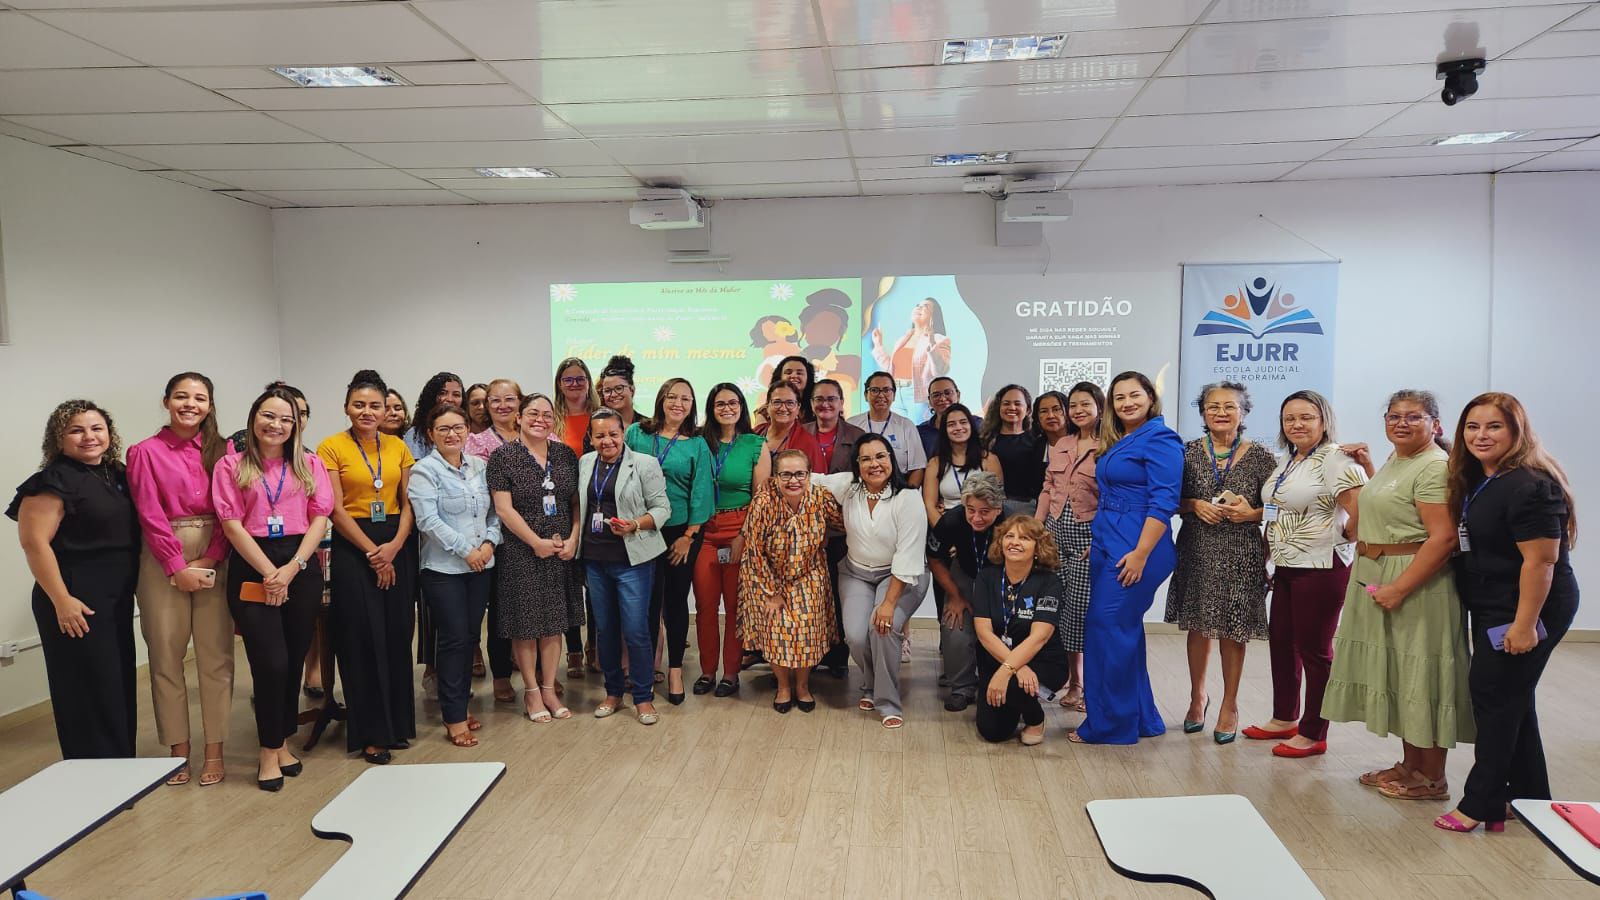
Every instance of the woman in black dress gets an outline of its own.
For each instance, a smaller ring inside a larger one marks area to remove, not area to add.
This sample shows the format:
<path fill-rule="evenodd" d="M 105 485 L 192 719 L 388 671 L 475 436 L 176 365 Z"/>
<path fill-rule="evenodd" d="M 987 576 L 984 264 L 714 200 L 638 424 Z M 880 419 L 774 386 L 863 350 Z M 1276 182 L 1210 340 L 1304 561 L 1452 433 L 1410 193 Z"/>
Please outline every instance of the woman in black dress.
<path fill-rule="evenodd" d="M 1020 385 L 1010 384 L 999 389 L 985 411 L 980 439 L 985 448 L 999 459 L 1003 475 L 1002 480 L 1007 499 L 1005 506 L 1006 515 L 1034 512 L 1043 489 L 1047 448 L 1043 446 L 1041 438 L 1033 428 L 1030 413 L 1032 401 L 1028 391 Z"/>
<path fill-rule="evenodd" d="M 525 715 L 536 724 L 572 717 L 555 692 L 562 637 L 570 628 L 584 624 L 583 585 L 573 560 L 578 546 L 577 522 L 578 459 L 570 448 L 553 438 L 556 411 L 549 397 L 537 393 L 523 397 L 519 414 L 520 440 L 503 445 L 491 455 L 486 478 L 505 536 L 497 552 L 499 607 L 498 636 L 511 640 L 513 656 L 522 675 Z"/>
<path fill-rule="evenodd" d="M 120 456 L 122 446 L 109 413 L 87 400 L 70 400 L 55 408 L 44 434 L 42 467 L 20 485 L 6 515 L 18 522 L 22 548 L 34 580 L 32 608 L 40 636 L 58 739 L 64 759 L 135 757 L 135 648 L 133 634 L 133 595 L 138 572 L 140 533 Z"/>

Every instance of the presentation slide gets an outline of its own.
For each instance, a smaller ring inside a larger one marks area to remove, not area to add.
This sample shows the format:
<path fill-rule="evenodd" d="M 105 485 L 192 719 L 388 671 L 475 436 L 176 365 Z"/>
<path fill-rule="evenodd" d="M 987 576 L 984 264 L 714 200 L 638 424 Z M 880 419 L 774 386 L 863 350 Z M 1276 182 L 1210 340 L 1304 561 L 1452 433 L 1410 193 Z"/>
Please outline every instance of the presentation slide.
<path fill-rule="evenodd" d="M 660 384 L 669 377 L 689 378 L 702 405 L 707 391 L 718 382 L 738 383 L 753 407 L 760 404 L 773 371 L 784 356 L 797 355 L 810 359 L 819 377 L 832 377 L 842 384 L 850 414 L 858 411 L 863 362 L 858 352 L 861 290 L 860 278 L 685 282 L 557 284 L 550 286 L 552 359 L 583 358 L 597 376 L 611 354 L 630 354 L 636 365 L 636 406 L 648 415 Z"/>

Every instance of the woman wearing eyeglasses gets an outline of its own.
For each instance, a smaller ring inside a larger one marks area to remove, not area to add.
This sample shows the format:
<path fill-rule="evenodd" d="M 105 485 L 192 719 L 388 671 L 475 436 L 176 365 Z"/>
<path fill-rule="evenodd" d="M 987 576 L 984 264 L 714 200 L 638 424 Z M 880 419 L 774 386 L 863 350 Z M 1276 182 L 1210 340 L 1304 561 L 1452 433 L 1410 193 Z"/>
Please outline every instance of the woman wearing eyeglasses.
<path fill-rule="evenodd" d="M 820 471 L 824 468 L 821 450 L 814 436 L 801 425 L 800 417 L 803 406 L 803 396 L 799 390 L 786 381 L 775 381 L 768 390 L 766 407 L 768 420 L 755 430 L 764 437 L 766 452 L 773 457 L 784 450 L 793 449 L 805 454 L 813 470 Z"/>
<path fill-rule="evenodd" d="M 490 420 L 490 427 L 467 438 L 464 452 L 487 463 L 493 453 L 503 446 L 519 441 L 519 414 L 523 393 L 518 382 L 508 378 L 497 378 L 488 384 L 485 404 Z M 517 698 L 510 678 L 515 667 L 510 642 L 500 636 L 499 589 L 491 587 L 487 611 L 488 626 L 487 651 L 488 668 L 493 680 L 493 696 L 497 703 L 513 703 Z M 481 654 L 474 667 L 474 674 L 481 677 L 484 673 Z M 497 582 L 501 575 L 497 569 L 489 569 L 490 582 Z"/>
<path fill-rule="evenodd" d="M 555 371 L 554 411 L 556 416 L 554 437 L 580 457 L 586 452 L 590 414 L 601 408 L 599 396 L 587 364 L 579 357 L 568 357 L 557 364 Z M 583 677 L 586 670 L 598 673 L 593 618 L 590 614 L 587 649 L 584 645 L 584 628 L 576 625 L 566 635 L 569 677 Z"/>
<path fill-rule="evenodd" d="M 1403 390 L 1391 395 L 1384 418 L 1386 433 L 1395 450 L 1359 495 L 1357 558 L 1346 593 L 1343 613 L 1334 641 L 1334 660 L 1322 712 L 1328 720 L 1364 722 L 1372 733 L 1400 737 L 1403 757 L 1392 766 L 1360 775 L 1360 782 L 1395 800 L 1447 800 L 1450 794 L 1444 773 L 1448 750 L 1459 742 L 1474 742 L 1475 729 L 1468 683 L 1469 656 L 1463 610 L 1447 564 L 1457 545 L 1457 531 L 1448 508 L 1448 457 L 1435 396 L 1427 391 Z M 1365 445 L 1343 447 L 1360 464 L 1369 459 Z"/>
<path fill-rule="evenodd" d="M 601 404 L 617 413 L 622 420 L 625 431 L 640 419 L 635 407 L 635 387 L 634 380 L 635 366 L 631 358 L 625 355 L 613 355 L 599 374 L 598 391 Z"/>

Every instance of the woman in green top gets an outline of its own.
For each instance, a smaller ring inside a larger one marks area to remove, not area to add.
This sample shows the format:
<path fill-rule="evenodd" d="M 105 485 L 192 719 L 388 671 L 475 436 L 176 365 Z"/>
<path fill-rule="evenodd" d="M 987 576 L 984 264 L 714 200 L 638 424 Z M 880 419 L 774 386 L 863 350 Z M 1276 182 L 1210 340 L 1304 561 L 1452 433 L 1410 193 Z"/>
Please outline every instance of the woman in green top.
<path fill-rule="evenodd" d="M 706 442 L 699 439 L 697 408 L 692 385 L 684 378 L 670 378 L 658 390 L 653 415 L 635 422 L 626 432 L 625 443 L 633 451 L 652 455 L 662 467 L 672 515 L 660 529 L 669 551 L 657 558 L 650 608 L 650 626 L 657 667 L 661 663 L 661 627 L 665 617 L 668 664 L 668 701 L 677 706 L 685 699 L 682 668 L 688 628 L 687 601 L 704 524 L 713 513 L 712 458 Z"/>
<path fill-rule="evenodd" d="M 712 490 L 715 510 L 702 531 L 702 544 L 694 561 L 693 584 L 696 601 L 696 627 L 702 676 L 694 683 L 693 692 L 699 696 L 714 690 L 717 697 L 731 696 L 739 691 L 738 675 L 743 654 L 738 627 L 738 593 L 739 563 L 732 551 L 733 540 L 739 536 L 754 492 L 763 486 L 771 473 L 771 460 L 764 448 L 765 438 L 752 432 L 747 401 L 738 387 L 731 383 L 718 383 L 708 394 L 709 423 L 703 433 L 712 475 Z M 719 654 L 718 603 L 725 607 Z M 724 677 L 719 684 L 715 678 L 720 657 Z"/>
<path fill-rule="evenodd" d="M 1376 735 L 1394 734 L 1402 739 L 1403 758 L 1392 766 L 1360 775 L 1360 781 L 1394 799 L 1429 800 L 1450 798 L 1444 772 L 1448 750 L 1458 742 L 1473 742 L 1476 736 L 1468 686 L 1469 659 L 1462 609 L 1447 564 L 1458 539 L 1447 504 L 1447 457 L 1436 399 L 1430 392 L 1406 390 L 1391 396 L 1384 421 L 1394 451 L 1358 497 L 1358 555 L 1346 592 L 1343 616 L 1334 640 L 1334 660 L 1322 710 L 1329 721 L 1362 721 Z M 1341 448 L 1359 464 L 1368 465 L 1368 448 L 1358 444 Z"/>

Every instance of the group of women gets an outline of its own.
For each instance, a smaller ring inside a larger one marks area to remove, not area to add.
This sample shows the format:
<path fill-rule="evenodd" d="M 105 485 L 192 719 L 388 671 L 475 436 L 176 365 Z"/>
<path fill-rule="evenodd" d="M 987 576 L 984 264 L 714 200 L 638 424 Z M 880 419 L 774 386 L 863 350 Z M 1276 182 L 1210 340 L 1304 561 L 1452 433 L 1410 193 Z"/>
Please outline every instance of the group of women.
<path fill-rule="evenodd" d="M 1402 740 L 1402 759 L 1360 779 L 1393 799 L 1447 799 L 1446 751 L 1476 738 L 1479 755 L 1458 808 L 1435 823 L 1452 830 L 1502 826 L 1509 797 L 1549 797 L 1533 699 L 1538 677 L 1578 606 L 1569 557 L 1577 520 L 1565 474 L 1539 444 L 1516 398 L 1491 392 L 1468 403 L 1448 444 L 1436 400 L 1425 391 L 1393 394 L 1382 418 L 1393 451 L 1378 469 L 1367 445 L 1337 443 L 1330 404 L 1312 390 L 1293 393 L 1278 410 L 1277 450 L 1246 436 L 1249 391 L 1228 381 L 1206 386 L 1196 400 L 1205 431 L 1187 444 L 1165 423 L 1155 385 L 1137 371 L 1033 398 L 1017 384 L 998 390 L 979 420 L 947 377 L 933 379 L 922 437 L 893 415 L 842 420 L 844 389 L 795 356 L 781 362 L 757 411 L 734 383 L 715 384 L 703 398 L 681 377 L 663 381 L 648 414 L 635 408 L 632 362 L 615 356 L 595 383 L 583 359 L 562 360 L 549 396 L 504 379 L 470 387 L 442 372 L 425 385 L 414 416 L 374 371 L 357 372 L 344 395 L 348 425 L 309 450 L 302 439 L 310 409 L 297 389 L 274 383 L 254 401 L 243 433 L 219 436 L 211 381 L 192 371 L 172 377 L 163 396 L 169 424 L 122 455 L 110 414 L 86 400 L 65 402 L 47 423 L 42 468 L 22 484 L 8 514 L 20 521 L 64 757 L 129 756 L 134 750 L 132 601 L 138 593 L 159 738 L 177 756 L 191 755 L 183 648 L 195 644 L 205 750 L 199 783 L 221 781 L 237 628 L 254 677 L 260 787 L 276 791 L 303 766 L 286 748 L 324 583 L 314 553 L 332 523 L 330 624 L 349 711 L 347 747 L 380 765 L 415 737 L 412 634 L 451 742 L 473 747 L 480 727 L 467 705 L 484 616 L 497 700 L 518 702 L 509 679 L 520 672 L 524 714 L 538 725 L 572 717 L 559 678 L 564 642 L 569 679 L 596 667 L 605 681 L 598 719 L 632 706 L 641 724 L 657 723 L 656 683 L 674 706 L 685 702 L 690 588 L 694 592 L 700 672 L 692 693 L 733 696 L 754 653 L 773 667 L 777 713 L 815 710 L 809 675 L 848 650 L 856 704 L 892 729 L 904 724 L 900 664 L 908 619 L 934 586 L 949 711 L 977 703 L 977 730 L 987 740 L 1043 741 L 1045 701 L 1084 712 L 1072 742 L 1126 744 L 1164 732 L 1145 664 L 1144 615 L 1170 575 L 1165 618 L 1186 632 L 1191 689 L 1183 731 L 1203 732 L 1212 702 L 1205 689 L 1212 642 L 1220 644 L 1223 690 L 1212 738 L 1275 740 L 1274 755 L 1294 759 L 1325 753 L 1329 721 L 1356 721 Z M 1272 718 L 1240 730 L 1237 697 L 1248 642 L 1268 638 L 1274 691 Z M 879 372 L 864 380 L 875 408 L 892 404 L 895 379 Z"/>

